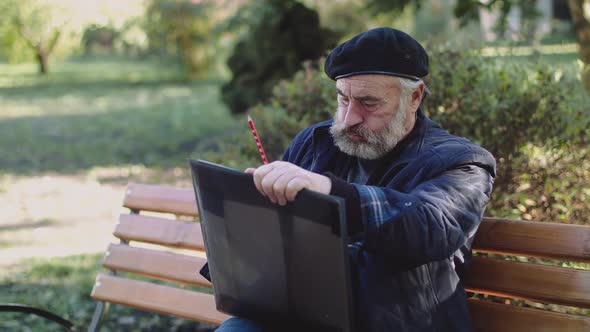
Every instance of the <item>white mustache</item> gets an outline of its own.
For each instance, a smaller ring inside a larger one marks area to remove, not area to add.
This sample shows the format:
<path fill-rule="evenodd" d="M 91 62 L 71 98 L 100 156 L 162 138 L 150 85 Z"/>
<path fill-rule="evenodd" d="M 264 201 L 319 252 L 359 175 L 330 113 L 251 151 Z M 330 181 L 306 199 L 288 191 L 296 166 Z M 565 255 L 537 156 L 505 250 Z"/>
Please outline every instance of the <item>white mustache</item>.
<path fill-rule="evenodd" d="M 358 135 L 364 138 L 368 143 L 375 144 L 379 141 L 378 137 L 378 133 L 375 132 L 363 125 L 359 124 L 349 127 L 345 127 L 344 123 L 334 123 L 334 130 L 333 134 L 340 136 L 349 135 Z"/>

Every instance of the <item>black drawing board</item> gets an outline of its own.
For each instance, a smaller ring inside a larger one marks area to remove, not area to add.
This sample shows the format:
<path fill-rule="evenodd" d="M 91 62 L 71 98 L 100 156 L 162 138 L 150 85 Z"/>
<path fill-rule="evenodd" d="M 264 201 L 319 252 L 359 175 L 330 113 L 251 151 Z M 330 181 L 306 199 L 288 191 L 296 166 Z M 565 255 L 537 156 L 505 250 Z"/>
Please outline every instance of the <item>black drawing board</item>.
<path fill-rule="evenodd" d="M 301 191 L 295 200 L 284 206 L 273 204 L 256 190 L 251 175 L 223 166 L 200 160 L 190 160 L 194 186 L 201 219 L 201 224 L 214 291 L 217 309 L 230 315 L 266 320 L 270 317 L 278 321 L 297 321 L 319 326 L 322 330 L 348 332 L 353 330 L 353 317 L 351 284 L 347 247 L 344 206 L 343 199 L 306 190 Z M 340 232 L 335 232 L 333 225 L 340 225 Z"/>

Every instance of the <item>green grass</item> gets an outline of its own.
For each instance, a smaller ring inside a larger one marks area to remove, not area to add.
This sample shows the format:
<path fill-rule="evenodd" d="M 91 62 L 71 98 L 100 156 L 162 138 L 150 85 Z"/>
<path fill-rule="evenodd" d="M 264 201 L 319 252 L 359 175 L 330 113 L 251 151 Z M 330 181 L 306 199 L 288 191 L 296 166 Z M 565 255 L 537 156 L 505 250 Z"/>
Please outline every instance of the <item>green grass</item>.
<path fill-rule="evenodd" d="M 546 45 L 552 45 L 566 43 L 575 43 L 576 41 L 576 37 L 574 32 L 572 31 L 562 31 L 560 32 L 553 32 L 543 37 L 540 41 L 541 44 Z"/>
<path fill-rule="evenodd" d="M 110 57 L 106 58 L 82 58 L 59 62 L 51 62 L 49 68 L 49 75 L 41 76 L 37 74 L 37 65 L 32 63 L 18 64 L 12 64 L 0 63 L 0 68 L 4 69 L 0 73 L 0 88 L 14 87 L 51 86 L 57 83 L 64 84 L 91 82 L 120 82 L 125 81 L 129 82 L 156 81 L 178 79 L 183 77 L 180 67 L 172 63 L 153 61 L 143 61 L 132 59 Z"/>
<path fill-rule="evenodd" d="M 102 271 L 100 265 L 103 254 L 73 256 L 65 258 L 39 259 L 32 259 L 22 262 L 17 270 L 0 272 L 0 298 L 2 303 L 20 303 L 48 310 L 71 321 L 81 331 L 85 331 L 91 320 L 97 303 L 89 296 L 97 273 Z M 197 322 L 142 311 L 116 305 L 111 305 L 101 330 L 105 332 L 112 331 L 197 331 L 201 325 Z M 37 316 L 17 313 L 0 312 L 0 331 L 64 331 L 60 326 Z"/>
<path fill-rule="evenodd" d="M 186 159 L 191 156 L 195 146 L 203 138 L 228 129 L 234 121 L 219 97 L 219 81 L 185 81 L 178 67 L 174 64 L 120 59 L 87 59 L 51 64 L 49 76 L 38 76 L 35 64 L 14 65 L 0 64 L 0 176 L 0 191 L 10 190 L 11 179 L 21 175 L 35 175 L 39 172 L 55 172 L 66 174 L 91 173 L 96 166 L 124 166 L 140 164 L 152 170 L 165 169 L 178 166 L 186 168 Z M 20 303 L 49 310 L 74 322 L 81 332 L 86 329 L 91 320 L 96 304 L 89 296 L 101 263 L 103 252 L 95 255 L 85 255 L 62 258 L 22 260 L 9 270 L 0 270 L 0 303 Z M 113 305 L 101 331 L 194 331 L 199 327 L 199 323 Z M 59 326 L 33 315 L 1 312 L 0 317 L 0 331 L 63 331 Z M 42 219 L 0 226 L 0 232 L 43 227 L 62 220 Z M 0 249 L 14 245 L 11 241 L 0 243 Z"/>
<path fill-rule="evenodd" d="M 575 68 L 577 69 L 578 47 L 576 43 L 569 43 L 565 44 L 554 44 L 531 46 L 519 46 L 515 45 L 499 46 L 495 46 L 489 45 L 485 47 L 481 48 L 482 55 L 488 58 L 492 58 L 498 61 L 522 63 L 536 62 Z"/>
<path fill-rule="evenodd" d="M 49 75 L 43 78 L 36 74 L 34 65 L 14 65 L 0 64 L 0 148 L 4 154 L 0 161 L 0 172 L 16 174 L 29 174 L 41 171 L 73 172 L 96 166 L 109 166 L 133 164 L 141 164 L 151 167 L 166 167 L 184 165 L 195 145 L 201 138 L 226 128 L 233 120 L 219 98 L 219 81 L 184 81 L 178 68 L 174 65 L 151 62 L 135 62 L 127 60 L 87 60 L 54 64 Z"/>

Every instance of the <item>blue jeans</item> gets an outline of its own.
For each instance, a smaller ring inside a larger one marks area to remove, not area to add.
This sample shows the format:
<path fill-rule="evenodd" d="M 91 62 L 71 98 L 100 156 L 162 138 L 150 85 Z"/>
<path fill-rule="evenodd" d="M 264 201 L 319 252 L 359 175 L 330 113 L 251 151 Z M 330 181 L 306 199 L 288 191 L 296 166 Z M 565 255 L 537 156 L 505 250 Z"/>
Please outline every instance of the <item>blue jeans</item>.
<path fill-rule="evenodd" d="M 231 317 L 223 322 L 214 332 L 266 332 L 262 325 L 246 319 L 242 318 L 235 317 Z"/>
<path fill-rule="evenodd" d="M 292 323 L 294 322 L 286 322 L 282 323 L 274 321 L 274 323 L 268 322 L 263 323 L 237 317 L 231 317 L 222 323 L 214 332 L 303 332 L 301 331 L 307 332 L 330 331 L 322 328 L 319 329 Z"/>

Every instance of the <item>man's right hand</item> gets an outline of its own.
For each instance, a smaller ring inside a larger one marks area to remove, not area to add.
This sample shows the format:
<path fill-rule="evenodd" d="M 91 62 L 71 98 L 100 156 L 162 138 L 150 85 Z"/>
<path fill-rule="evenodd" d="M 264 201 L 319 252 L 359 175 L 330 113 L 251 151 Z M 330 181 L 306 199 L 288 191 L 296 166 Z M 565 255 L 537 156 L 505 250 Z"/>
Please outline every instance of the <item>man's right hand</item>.
<path fill-rule="evenodd" d="M 246 173 L 253 174 L 254 183 L 259 192 L 270 199 L 274 203 L 285 205 L 289 201 L 293 201 L 300 190 L 307 189 L 325 194 L 329 194 L 331 189 L 331 181 L 328 177 L 309 171 L 290 163 L 282 161 L 276 161 L 256 168 L 249 168 L 245 170 Z"/>

